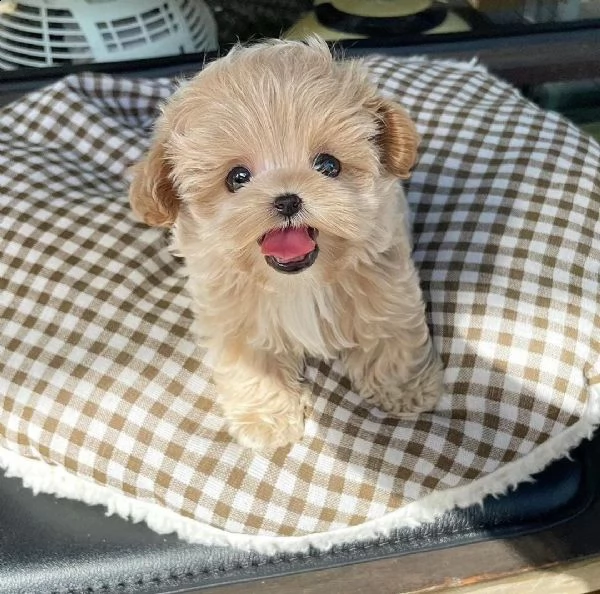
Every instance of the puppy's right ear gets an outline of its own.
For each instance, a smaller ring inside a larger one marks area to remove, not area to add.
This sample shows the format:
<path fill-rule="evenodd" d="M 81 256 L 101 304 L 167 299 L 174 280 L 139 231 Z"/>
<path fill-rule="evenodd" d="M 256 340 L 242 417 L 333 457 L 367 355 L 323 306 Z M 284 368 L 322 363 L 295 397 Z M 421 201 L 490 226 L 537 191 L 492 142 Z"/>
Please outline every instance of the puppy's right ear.
<path fill-rule="evenodd" d="M 151 226 L 168 227 L 172 226 L 175 222 L 179 208 L 180 201 L 171 178 L 171 166 L 166 155 L 164 139 L 159 133 L 155 139 L 146 157 L 130 169 L 133 176 L 129 191 L 129 198 L 132 209 L 137 218 Z"/>
<path fill-rule="evenodd" d="M 367 107 L 374 113 L 379 122 L 380 131 L 375 140 L 380 147 L 382 162 L 388 171 L 400 179 L 406 179 L 410 176 L 412 168 L 417 158 L 418 147 L 420 140 L 416 127 L 406 111 L 398 103 L 378 97 L 367 103 Z"/>

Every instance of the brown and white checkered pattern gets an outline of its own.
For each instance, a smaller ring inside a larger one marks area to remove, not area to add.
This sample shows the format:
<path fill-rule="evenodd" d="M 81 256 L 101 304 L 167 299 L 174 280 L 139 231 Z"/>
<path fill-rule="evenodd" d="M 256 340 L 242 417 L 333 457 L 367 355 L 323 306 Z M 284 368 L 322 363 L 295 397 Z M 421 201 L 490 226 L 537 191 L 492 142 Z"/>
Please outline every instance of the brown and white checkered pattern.
<path fill-rule="evenodd" d="M 302 443 L 266 459 L 231 443 L 215 405 L 209 355 L 195 346 L 189 330 L 191 318 L 179 262 L 167 252 L 165 233 L 136 224 L 129 215 L 124 176 L 126 166 L 143 155 L 158 104 L 174 90 L 169 80 L 120 80 L 102 75 L 72 76 L 0 111 L 0 447 L 52 464 L 138 499 L 153 502 L 226 531 L 268 535 L 298 535 L 356 525 L 380 517 L 432 492 L 465 485 L 529 454 L 583 417 L 591 396 L 587 384 L 600 382 L 600 220 L 600 148 L 559 116 L 541 112 L 509 86 L 466 64 L 371 58 L 370 69 L 382 92 L 402 102 L 415 118 L 423 138 L 420 160 L 406 191 L 415 211 L 416 257 L 428 299 L 434 336 L 446 364 L 446 393 L 436 411 L 413 422 L 396 422 L 361 402 L 337 367 L 311 361 L 306 371 L 315 395 Z"/>

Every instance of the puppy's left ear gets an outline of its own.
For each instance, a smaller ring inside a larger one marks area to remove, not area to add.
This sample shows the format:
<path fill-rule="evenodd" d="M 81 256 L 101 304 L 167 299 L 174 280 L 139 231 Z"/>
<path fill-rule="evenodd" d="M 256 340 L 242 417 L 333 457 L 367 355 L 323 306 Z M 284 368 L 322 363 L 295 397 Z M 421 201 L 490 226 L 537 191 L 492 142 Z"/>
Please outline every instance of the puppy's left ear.
<path fill-rule="evenodd" d="M 379 122 L 380 129 L 374 141 L 380 146 L 382 163 L 390 173 L 399 178 L 404 179 L 410 177 L 411 170 L 415 163 L 420 139 L 415 125 L 405 110 L 399 105 L 389 100 L 381 98 L 377 98 L 369 102 L 367 106 L 375 115 Z"/>
<path fill-rule="evenodd" d="M 133 177 L 129 189 L 130 204 L 134 213 L 138 219 L 151 226 L 170 227 L 175 223 L 180 203 L 178 195 L 171 178 L 171 166 L 166 154 L 164 143 L 163 134 L 159 132 L 155 137 L 149 151 L 143 160 L 130 168 L 130 173 Z"/>

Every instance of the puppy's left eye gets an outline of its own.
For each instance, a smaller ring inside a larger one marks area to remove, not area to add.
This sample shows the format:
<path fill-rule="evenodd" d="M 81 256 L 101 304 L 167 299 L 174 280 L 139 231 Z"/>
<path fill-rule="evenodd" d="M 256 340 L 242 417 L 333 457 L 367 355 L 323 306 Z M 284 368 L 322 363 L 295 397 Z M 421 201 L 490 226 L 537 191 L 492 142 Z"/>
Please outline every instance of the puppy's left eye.
<path fill-rule="evenodd" d="M 241 188 L 244 185 L 250 181 L 252 176 L 250 172 L 246 167 L 240 166 L 236 166 L 229 172 L 226 178 L 226 184 L 230 192 L 235 192 Z"/>
<path fill-rule="evenodd" d="M 323 153 L 316 156 L 313 163 L 313 168 L 317 171 L 328 177 L 337 177 L 340 173 L 341 169 L 341 165 L 338 159 L 331 155 Z"/>

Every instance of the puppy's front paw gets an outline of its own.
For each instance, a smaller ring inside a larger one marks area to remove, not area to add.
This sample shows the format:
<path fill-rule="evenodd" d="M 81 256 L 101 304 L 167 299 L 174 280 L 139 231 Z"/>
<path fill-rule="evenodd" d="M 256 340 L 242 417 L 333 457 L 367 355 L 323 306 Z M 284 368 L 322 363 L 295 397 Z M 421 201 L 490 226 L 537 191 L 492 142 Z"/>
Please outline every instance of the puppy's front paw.
<path fill-rule="evenodd" d="M 269 451 L 301 441 L 304 429 L 304 414 L 309 395 L 301 388 L 284 387 L 265 378 L 259 381 L 254 381 L 247 384 L 230 384 L 222 386 L 223 391 L 221 403 L 230 434 L 240 445 L 259 451 Z"/>
<path fill-rule="evenodd" d="M 372 382 L 364 382 L 361 392 L 364 398 L 392 416 L 405 419 L 412 419 L 424 412 L 430 411 L 434 408 L 442 394 L 443 386 L 443 368 L 440 358 L 433 352 L 432 358 L 426 368 L 410 380 L 399 385 L 389 382 L 384 383 L 374 386 Z"/>
<path fill-rule="evenodd" d="M 230 435 L 242 446 L 260 451 L 270 451 L 299 441 L 303 435 L 304 425 L 304 410 L 309 398 L 309 394 L 299 380 L 302 359 L 294 356 L 275 356 L 267 352 L 247 349 L 240 352 L 239 347 L 231 354 L 226 353 L 221 357 L 226 364 L 218 367 L 215 371 L 215 378 L 219 395 L 219 403 L 227 422 Z"/>
<path fill-rule="evenodd" d="M 281 447 L 296 443 L 301 440 L 304 430 L 304 411 L 298 407 L 296 411 L 291 411 L 286 414 L 274 415 L 251 413 L 230 420 L 228 429 L 231 436 L 242 446 L 258 451 L 271 451 Z"/>

